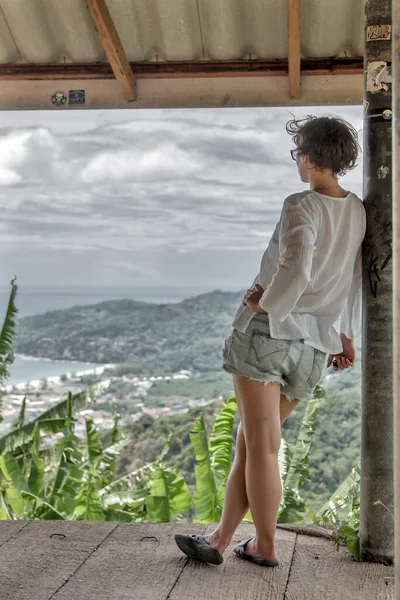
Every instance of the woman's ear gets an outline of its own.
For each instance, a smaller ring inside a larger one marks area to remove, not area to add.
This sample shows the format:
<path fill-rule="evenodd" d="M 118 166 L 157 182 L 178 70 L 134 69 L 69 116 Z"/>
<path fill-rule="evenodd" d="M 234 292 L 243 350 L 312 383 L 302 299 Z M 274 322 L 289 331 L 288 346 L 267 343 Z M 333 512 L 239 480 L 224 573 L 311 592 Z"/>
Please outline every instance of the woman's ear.
<path fill-rule="evenodd" d="M 310 170 L 313 169 L 313 164 L 310 162 L 309 157 L 305 155 L 304 157 L 303 155 L 303 164 L 305 168 Z"/>

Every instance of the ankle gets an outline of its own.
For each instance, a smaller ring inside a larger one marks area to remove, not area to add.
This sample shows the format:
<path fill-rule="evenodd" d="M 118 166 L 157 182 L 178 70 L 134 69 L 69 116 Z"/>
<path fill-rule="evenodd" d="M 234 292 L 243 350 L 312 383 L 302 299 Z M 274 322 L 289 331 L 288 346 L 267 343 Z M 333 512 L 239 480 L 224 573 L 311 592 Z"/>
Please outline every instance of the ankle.
<path fill-rule="evenodd" d="M 222 553 L 223 553 L 230 544 L 232 538 L 227 538 L 220 530 L 216 529 L 215 531 L 205 537 L 208 543 Z"/>
<path fill-rule="evenodd" d="M 260 538 L 256 538 L 255 541 L 255 547 L 258 553 L 263 556 L 268 556 L 275 553 L 275 545 L 274 540 Z"/>

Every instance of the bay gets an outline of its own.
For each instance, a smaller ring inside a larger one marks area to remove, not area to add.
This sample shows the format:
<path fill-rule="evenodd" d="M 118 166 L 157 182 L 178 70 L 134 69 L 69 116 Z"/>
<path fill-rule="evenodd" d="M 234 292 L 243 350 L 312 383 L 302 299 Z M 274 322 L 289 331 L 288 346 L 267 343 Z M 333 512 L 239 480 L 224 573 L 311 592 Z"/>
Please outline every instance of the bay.
<path fill-rule="evenodd" d="M 19 383 L 27 382 L 35 380 L 41 380 L 50 377 L 65 375 L 69 373 L 77 373 L 94 369 L 100 366 L 95 364 L 87 363 L 64 361 L 55 361 L 39 359 L 33 359 L 25 357 L 16 356 L 14 363 L 10 366 L 10 376 L 5 383 L 6 386 L 15 385 Z"/>

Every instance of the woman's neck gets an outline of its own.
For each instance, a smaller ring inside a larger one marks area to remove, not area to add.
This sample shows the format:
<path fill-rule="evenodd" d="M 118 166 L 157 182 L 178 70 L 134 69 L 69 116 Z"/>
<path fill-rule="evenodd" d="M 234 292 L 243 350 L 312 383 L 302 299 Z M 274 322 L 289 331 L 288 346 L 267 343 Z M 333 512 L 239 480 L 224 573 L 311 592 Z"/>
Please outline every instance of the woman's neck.
<path fill-rule="evenodd" d="M 310 180 L 310 189 L 320 193 L 324 195 L 335 197 L 344 197 L 348 195 L 348 192 L 343 189 L 339 184 L 337 178 L 327 179 L 316 179 L 314 180 Z"/>

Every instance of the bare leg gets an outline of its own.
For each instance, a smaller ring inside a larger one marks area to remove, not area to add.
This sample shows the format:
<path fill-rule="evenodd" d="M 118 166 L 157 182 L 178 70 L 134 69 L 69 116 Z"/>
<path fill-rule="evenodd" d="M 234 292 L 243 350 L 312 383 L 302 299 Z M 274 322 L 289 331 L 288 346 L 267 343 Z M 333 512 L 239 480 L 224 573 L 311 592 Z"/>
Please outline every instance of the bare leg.
<path fill-rule="evenodd" d="M 234 376 L 235 384 L 239 390 L 238 403 L 245 437 L 247 457 L 246 462 L 246 488 L 250 506 L 256 529 L 256 538 L 249 543 L 247 547 L 248 554 L 271 560 L 277 559 L 274 543 L 276 527 L 276 519 L 281 498 L 282 489 L 277 458 L 281 441 L 280 420 L 280 385 L 276 383 L 265 384 L 247 379 L 241 376 Z"/>
<path fill-rule="evenodd" d="M 223 553 L 230 543 L 234 533 L 249 509 L 249 503 L 247 498 L 245 472 L 246 472 L 246 445 L 244 437 L 242 425 L 240 424 L 238 429 L 235 458 L 231 472 L 229 476 L 227 484 L 221 521 L 213 533 L 205 537 L 206 541 Z M 282 425 L 300 401 L 296 400 L 289 401 L 284 395 L 280 395 L 280 421 Z M 241 391 L 235 385 L 236 399 Z"/>
<path fill-rule="evenodd" d="M 237 435 L 235 458 L 227 483 L 221 520 L 216 530 L 211 535 L 204 537 L 208 543 L 223 553 L 230 543 L 236 529 L 247 512 L 249 505 L 247 497 L 245 481 L 246 455 L 245 441 L 242 426 L 243 425 L 239 424 Z"/>

